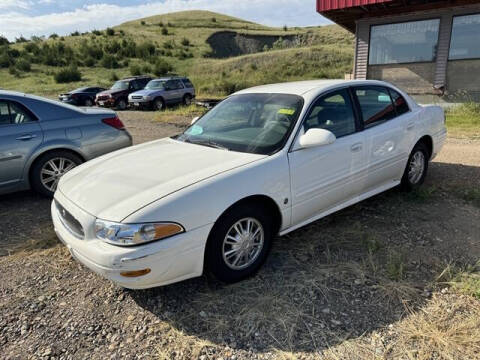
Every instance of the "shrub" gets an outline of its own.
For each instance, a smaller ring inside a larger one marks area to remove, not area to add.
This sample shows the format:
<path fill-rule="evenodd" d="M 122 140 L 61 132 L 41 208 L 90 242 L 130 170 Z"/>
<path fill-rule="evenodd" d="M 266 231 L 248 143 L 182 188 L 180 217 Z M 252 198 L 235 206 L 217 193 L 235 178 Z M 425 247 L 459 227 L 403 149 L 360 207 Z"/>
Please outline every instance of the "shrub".
<path fill-rule="evenodd" d="M 144 25 L 142 26 L 146 25 L 145 21 L 142 20 L 141 23 L 141 25 Z"/>
<path fill-rule="evenodd" d="M 54 78 L 57 83 L 67 83 L 71 82 L 80 81 L 81 79 L 81 74 L 79 70 L 74 66 L 70 66 L 70 67 L 62 69 L 54 75 Z"/>
<path fill-rule="evenodd" d="M 0 68 L 8 68 L 12 63 L 11 59 L 8 55 L 7 53 L 2 53 L 4 54 L 0 54 Z"/>
<path fill-rule="evenodd" d="M 126 34 L 125 33 L 124 30 L 120 30 L 119 33 L 122 37 Z"/>
<path fill-rule="evenodd" d="M 173 66 L 170 63 L 163 59 L 158 59 L 154 65 L 153 72 L 156 76 L 162 76 L 167 74 L 173 70 Z"/>
<path fill-rule="evenodd" d="M 114 72 L 112 72 L 110 78 L 111 81 L 115 81 L 119 80 L 119 79 L 118 75 Z"/>
<path fill-rule="evenodd" d="M 36 55 L 38 55 L 40 53 L 40 49 L 38 45 L 36 43 L 28 42 L 24 47 L 24 48 L 27 52 L 32 53 Z"/>
<path fill-rule="evenodd" d="M 136 47 L 136 57 L 142 59 L 146 60 L 151 56 L 155 54 L 155 45 L 151 42 L 144 42 Z"/>
<path fill-rule="evenodd" d="M 288 29 L 287 25 L 285 25 L 284 24 L 283 29 L 285 32 L 289 30 Z"/>
<path fill-rule="evenodd" d="M 184 46 L 188 46 L 190 45 L 190 41 L 186 38 L 185 37 L 181 40 L 181 44 Z"/>
<path fill-rule="evenodd" d="M 19 74 L 16 68 L 14 68 L 16 67 L 12 65 L 10 66 L 9 66 L 8 70 L 9 74 L 10 74 L 17 77 L 19 76 Z"/>
<path fill-rule="evenodd" d="M 169 34 L 168 29 L 169 28 L 163 27 L 162 26 L 161 34 L 163 35 L 167 35 Z"/>
<path fill-rule="evenodd" d="M 111 28 L 107 28 L 106 30 L 106 34 L 109 36 L 111 36 L 115 35 L 115 30 Z"/>
<path fill-rule="evenodd" d="M 212 16 L 211 21 L 215 23 L 217 21 L 215 17 L 213 17 Z"/>
<path fill-rule="evenodd" d="M 10 44 L 10 43 L 7 38 L 6 38 L 2 36 L 0 36 L 0 46 L 6 45 Z"/>
<path fill-rule="evenodd" d="M 141 67 L 137 64 L 132 64 L 129 69 L 131 75 L 136 76 L 141 75 L 142 71 Z"/>
<path fill-rule="evenodd" d="M 103 67 L 112 69 L 120 67 L 119 66 L 119 65 L 116 58 L 112 55 L 108 54 L 104 54 L 104 55 L 101 61 L 101 66 Z"/>
<path fill-rule="evenodd" d="M 73 32 L 69 35 L 74 36 L 78 36 L 81 34 L 77 31 Z"/>
<path fill-rule="evenodd" d="M 150 65 L 146 64 L 144 64 L 142 68 L 142 73 L 145 74 L 151 73 L 152 69 L 151 69 Z"/>
<path fill-rule="evenodd" d="M 173 49 L 175 46 L 175 42 L 172 40 L 167 40 L 169 41 L 165 41 L 162 46 L 166 49 Z"/>
<path fill-rule="evenodd" d="M 16 63 L 16 68 L 20 70 L 25 72 L 29 72 L 31 69 L 31 65 L 29 61 L 25 59 L 21 58 Z"/>
<path fill-rule="evenodd" d="M 58 34 L 54 33 L 53 33 L 48 37 L 51 39 L 55 39 L 59 37 Z"/>
<path fill-rule="evenodd" d="M 93 57 L 89 56 L 85 59 L 84 64 L 85 66 L 89 67 L 93 67 L 95 64 L 95 59 Z"/>
<path fill-rule="evenodd" d="M 22 36 L 19 36 L 21 37 L 15 39 L 16 44 L 17 43 L 21 43 L 28 42 L 28 40 Z"/>
<path fill-rule="evenodd" d="M 97 36 L 102 35 L 102 32 L 98 30 L 96 30 L 96 29 L 92 31 L 92 34 L 97 35 Z"/>
<path fill-rule="evenodd" d="M 163 22 L 159 22 L 158 25 L 158 26 L 163 27 L 164 26 Z"/>

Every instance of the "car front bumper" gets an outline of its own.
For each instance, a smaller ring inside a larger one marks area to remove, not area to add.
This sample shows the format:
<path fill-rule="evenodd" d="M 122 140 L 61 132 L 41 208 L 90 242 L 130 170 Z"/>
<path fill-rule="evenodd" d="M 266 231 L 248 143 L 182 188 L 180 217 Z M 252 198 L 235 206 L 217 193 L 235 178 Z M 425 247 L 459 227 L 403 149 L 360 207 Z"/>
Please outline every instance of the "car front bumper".
<path fill-rule="evenodd" d="M 139 109 L 152 109 L 153 107 L 153 101 L 139 100 L 134 99 L 130 100 L 130 98 L 128 102 L 130 108 Z"/>
<path fill-rule="evenodd" d="M 98 106 L 111 108 L 115 106 L 115 99 L 113 98 L 107 98 L 109 99 L 100 100 L 96 99 L 95 102 L 96 105 Z"/>
<path fill-rule="evenodd" d="M 165 285 L 202 275 L 203 269 L 204 254 L 207 237 L 213 224 L 208 225 L 162 240 L 143 245 L 132 247 L 123 247 L 112 245 L 98 239 L 94 235 L 94 229 L 95 217 L 79 208 L 66 198 L 61 192 L 57 191 L 51 207 L 52 219 L 57 236 L 66 246 L 75 259 L 93 271 L 125 288 L 136 289 L 142 289 Z M 56 206 L 55 200 L 80 223 L 85 233 L 83 240 L 73 234 L 65 224 Z M 150 269 L 148 274 L 137 277 L 126 277 L 121 275 L 122 272 L 143 270 Z"/>

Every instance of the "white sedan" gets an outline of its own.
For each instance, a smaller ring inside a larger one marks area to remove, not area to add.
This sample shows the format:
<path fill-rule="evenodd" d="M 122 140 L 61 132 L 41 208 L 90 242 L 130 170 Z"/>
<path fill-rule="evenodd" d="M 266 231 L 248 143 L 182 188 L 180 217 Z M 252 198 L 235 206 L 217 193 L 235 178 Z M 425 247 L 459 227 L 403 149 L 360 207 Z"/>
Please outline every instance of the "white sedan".
<path fill-rule="evenodd" d="M 237 281 L 254 273 L 264 261 L 275 236 L 285 234 L 334 212 L 398 185 L 410 190 L 423 184 L 429 162 L 440 150 L 446 137 L 444 112 L 439 106 L 418 106 L 408 95 L 388 83 L 376 81 L 308 81 L 261 86 L 241 91 L 229 97 L 195 122 L 181 135 L 154 141 L 108 154 L 79 166 L 61 178 L 51 208 L 56 233 L 76 259 L 94 271 L 127 288 L 146 288 L 164 285 L 201 275 L 206 269 L 225 282 Z"/>

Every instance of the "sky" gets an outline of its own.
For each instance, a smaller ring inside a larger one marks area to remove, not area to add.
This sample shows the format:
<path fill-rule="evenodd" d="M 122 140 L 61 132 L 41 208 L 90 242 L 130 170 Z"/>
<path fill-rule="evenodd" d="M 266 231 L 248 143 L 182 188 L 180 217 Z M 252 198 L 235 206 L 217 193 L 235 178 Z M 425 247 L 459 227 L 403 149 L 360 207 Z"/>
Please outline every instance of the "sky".
<path fill-rule="evenodd" d="M 82 32 L 114 26 L 129 20 L 182 10 L 208 10 L 233 16 L 271 26 L 316 26 L 330 23 L 316 12 L 316 0 L 159 0 L 155 1 L 123 0 L 0 0 L 0 35 L 5 36 L 11 41 L 20 36 L 28 38 L 33 35 L 40 36 L 55 33 L 62 35 L 69 34 L 74 31 Z"/>

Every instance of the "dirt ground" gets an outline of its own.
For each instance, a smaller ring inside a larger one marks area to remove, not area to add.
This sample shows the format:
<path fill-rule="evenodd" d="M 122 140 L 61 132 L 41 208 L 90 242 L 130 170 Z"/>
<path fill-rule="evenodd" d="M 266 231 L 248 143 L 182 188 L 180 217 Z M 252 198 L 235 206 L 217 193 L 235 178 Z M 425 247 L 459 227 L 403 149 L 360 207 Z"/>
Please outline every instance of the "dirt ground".
<path fill-rule="evenodd" d="M 431 332 L 436 321 L 424 319 L 428 314 L 457 325 L 462 318 L 480 319 L 480 301 L 470 296 L 460 305 L 455 302 L 461 298 L 441 281 L 446 269 L 474 265 L 480 258 L 480 204 L 467 194 L 480 188 L 480 141 L 448 139 L 443 151 L 430 165 L 426 183 L 422 189 L 413 193 L 404 193 L 394 189 L 327 217 L 276 240 L 268 260 L 256 276 L 240 283 L 226 286 L 206 276 L 165 287 L 140 291 L 125 290 L 94 274 L 73 260 L 55 237 L 51 224 L 49 210 L 50 202 L 29 192 L 0 196 L 0 358 L 11 359 L 121 359 L 153 358 L 176 359 L 260 359 L 325 358 L 329 359 L 386 358 L 434 358 L 473 359 L 480 353 L 479 323 L 463 321 L 465 327 L 454 330 L 474 335 L 477 340 L 467 344 L 454 342 L 442 353 L 419 353 L 432 338 L 412 337 L 411 343 L 403 344 L 405 332 L 430 325 L 422 334 Z M 177 133 L 190 119 L 159 120 L 153 113 L 123 112 L 121 117 L 137 143 Z M 440 326 L 435 331 L 439 334 L 446 330 Z"/>

